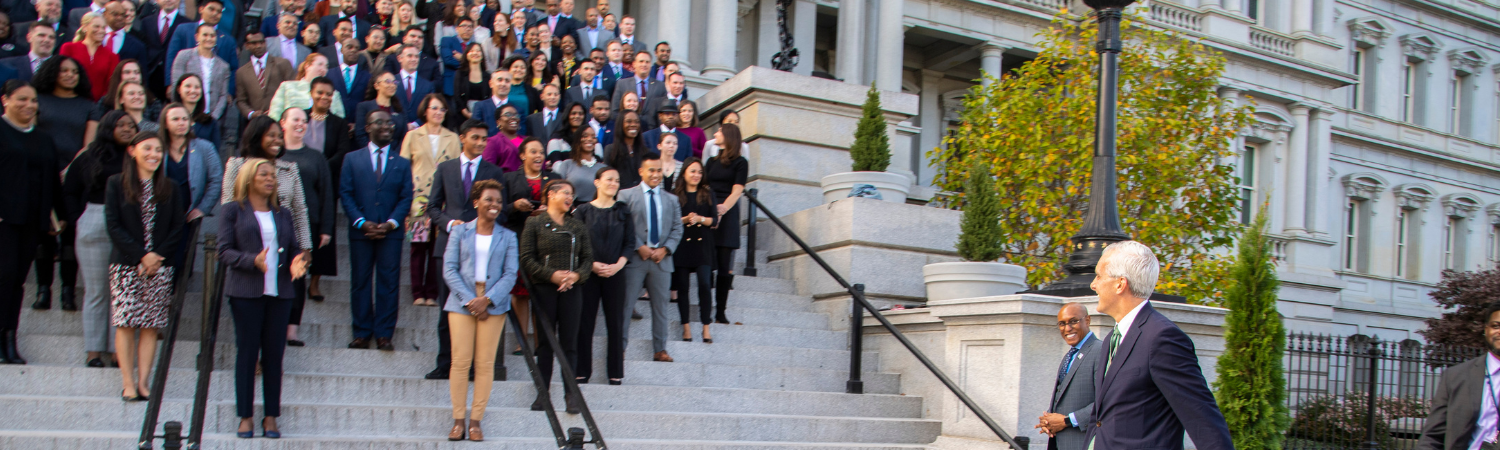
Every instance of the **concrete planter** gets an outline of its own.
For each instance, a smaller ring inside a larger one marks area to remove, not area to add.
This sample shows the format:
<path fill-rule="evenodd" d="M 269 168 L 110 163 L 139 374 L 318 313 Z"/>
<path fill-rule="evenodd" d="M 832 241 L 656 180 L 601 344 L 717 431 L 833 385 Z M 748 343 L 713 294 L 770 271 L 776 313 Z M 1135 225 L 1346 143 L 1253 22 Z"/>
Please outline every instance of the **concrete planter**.
<path fill-rule="evenodd" d="M 928 301 L 932 301 L 1010 295 L 1026 289 L 1026 270 L 1020 266 L 995 262 L 947 262 L 924 265 L 923 272 Z"/>
<path fill-rule="evenodd" d="M 864 171 L 831 174 L 820 179 L 823 192 L 824 204 L 829 203 L 846 198 L 856 184 L 868 184 L 873 186 L 881 193 L 882 199 L 888 202 L 900 203 L 904 204 L 911 187 L 911 179 L 904 175 L 886 172 Z"/>

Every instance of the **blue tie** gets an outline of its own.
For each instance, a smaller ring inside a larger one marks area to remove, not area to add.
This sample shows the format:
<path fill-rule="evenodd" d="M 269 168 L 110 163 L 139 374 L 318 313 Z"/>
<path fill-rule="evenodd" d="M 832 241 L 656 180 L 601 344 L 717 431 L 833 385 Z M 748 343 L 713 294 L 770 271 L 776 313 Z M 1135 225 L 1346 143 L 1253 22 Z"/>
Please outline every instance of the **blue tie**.
<path fill-rule="evenodd" d="M 1078 347 L 1072 347 L 1067 354 L 1060 367 L 1057 378 L 1057 384 L 1060 385 L 1066 376 L 1075 357 L 1080 350 Z"/>
<path fill-rule="evenodd" d="M 345 92 L 352 92 L 353 72 L 353 67 L 346 67 L 343 72 L 343 76 L 346 87 Z"/>
<path fill-rule="evenodd" d="M 658 208 L 655 199 L 655 190 L 647 190 L 648 198 L 648 209 L 649 213 L 648 222 L 648 244 L 655 246 L 659 241 L 659 237 L 660 233 L 658 223 Z"/>

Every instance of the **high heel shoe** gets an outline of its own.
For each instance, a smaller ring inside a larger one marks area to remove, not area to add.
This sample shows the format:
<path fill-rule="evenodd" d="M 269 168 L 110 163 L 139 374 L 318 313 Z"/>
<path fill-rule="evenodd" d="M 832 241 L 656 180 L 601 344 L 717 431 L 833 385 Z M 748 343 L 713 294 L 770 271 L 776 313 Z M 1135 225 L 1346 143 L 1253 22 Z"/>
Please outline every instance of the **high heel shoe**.
<path fill-rule="evenodd" d="M 473 442 L 482 442 L 484 439 L 483 432 L 480 425 L 480 421 L 474 420 L 470 422 L 468 429 L 468 439 Z"/>
<path fill-rule="evenodd" d="M 466 427 L 462 419 L 457 419 L 454 424 L 448 436 L 448 441 L 461 441 L 466 438 L 465 431 Z"/>
<path fill-rule="evenodd" d="M 277 430 L 266 429 L 265 424 L 265 419 L 264 417 L 261 424 L 263 429 L 263 437 L 271 439 L 279 439 L 281 436 L 279 429 Z"/>
<path fill-rule="evenodd" d="M 253 425 L 250 430 L 244 431 L 236 431 L 237 438 L 242 439 L 248 439 L 253 438 Z"/>

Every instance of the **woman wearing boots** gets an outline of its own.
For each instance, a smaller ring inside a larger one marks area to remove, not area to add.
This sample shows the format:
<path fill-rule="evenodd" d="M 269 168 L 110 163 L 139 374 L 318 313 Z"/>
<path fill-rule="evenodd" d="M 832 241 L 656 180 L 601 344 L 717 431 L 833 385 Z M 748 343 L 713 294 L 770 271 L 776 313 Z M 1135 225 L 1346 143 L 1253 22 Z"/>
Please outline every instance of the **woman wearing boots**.
<path fill-rule="evenodd" d="M 477 211 L 476 220 L 458 225 L 452 229 L 443 257 L 443 276 L 450 292 L 443 309 L 448 316 L 452 347 L 452 362 L 448 376 L 454 425 L 448 437 L 451 442 L 466 439 L 477 441 L 484 440 L 481 425 L 493 384 L 494 361 L 504 330 L 505 314 L 510 308 L 509 293 L 516 281 L 519 266 L 517 237 L 514 233 L 496 224 L 505 203 L 500 184 L 492 180 L 478 180 L 471 188 L 470 199 Z M 472 366 L 474 370 L 474 399 L 467 426 L 464 422 L 469 386 L 466 375 Z"/>
<path fill-rule="evenodd" d="M 714 238 L 716 247 L 715 322 L 722 324 L 731 323 L 726 315 L 727 299 L 733 280 L 733 258 L 735 250 L 740 247 L 740 209 L 738 203 L 744 190 L 748 175 L 748 161 L 741 155 L 742 143 L 740 131 L 737 125 L 725 123 L 714 135 L 714 141 L 721 150 L 718 155 L 708 160 L 704 170 L 707 183 L 718 201 L 717 211 L 719 216 L 715 222 Z"/>
<path fill-rule="evenodd" d="M 37 130 L 38 98 L 36 89 L 19 80 L 10 80 L 4 84 L 0 99 L 4 106 L 4 114 L 0 124 L 0 141 L 14 146 L 12 150 L 0 152 L 0 167 L 4 167 L 8 176 L 0 177 L 0 190 L 13 200 L 0 207 L 0 364 L 26 364 L 17 349 L 17 331 L 26 274 L 41 240 L 49 238 L 46 233 L 54 231 L 50 217 L 55 210 L 62 216 L 61 187 L 59 183 L 56 152 L 53 139 Z"/>
<path fill-rule="evenodd" d="M 565 180 L 555 180 L 546 184 L 542 190 L 545 207 L 542 212 L 527 219 L 520 237 L 520 263 L 531 284 L 532 305 L 537 323 L 548 323 L 557 335 L 563 353 L 563 362 L 570 369 L 576 365 L 576 344 L 582 300 L 579 283 L 585 282 L 592 270 L 593 261 L 589 227 L 568 212 L 573 202 L 573 186 Z M 545 338 L 539 338 L 537 355 L 540 376 L 550 384 L 552 377 L 554 351 Z M 549 400 L 547 391 L 540 391 L 531 409 L 535 411 L 543 410 Z M 571 414 L 577 413 L 574 397 L 569 395 L 566 410 Z M 538 335 L 545 332 L 540 324 L 537 328 Z"/>

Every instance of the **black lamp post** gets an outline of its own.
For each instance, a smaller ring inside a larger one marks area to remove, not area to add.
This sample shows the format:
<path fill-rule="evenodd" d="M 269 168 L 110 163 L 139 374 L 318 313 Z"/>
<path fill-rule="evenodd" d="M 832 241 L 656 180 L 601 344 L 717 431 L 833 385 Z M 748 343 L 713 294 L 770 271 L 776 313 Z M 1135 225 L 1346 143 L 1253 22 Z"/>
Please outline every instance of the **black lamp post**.
<path fill-rule="evenodd" d="M 1068 297 L 1088 296 L 1095 294 L 1089 287 L 1095 276 L 1095 269 L 1106 246 L 1112 243 L 1129 240 L 1130 236 L 1122 230 L 1116 200 L 1117 184 L 1115 160 L 1117 132 L 1118 58 L 1123 46 L 1120 33 L 1120 24 L 1124 8 L 1132 4 L 1135 0 L 1084 0 L 1085 4 L 1095 10 L 1098 27 L 1097 51 L 1100 56 L 1095 146 L 1091 179 L 1091 195 L 1088 213 L 1083 227 L 1071 239 L 1073 252 L 1064 266 L 1069 276 L 1037 291 L 1044 294 Z"/>

